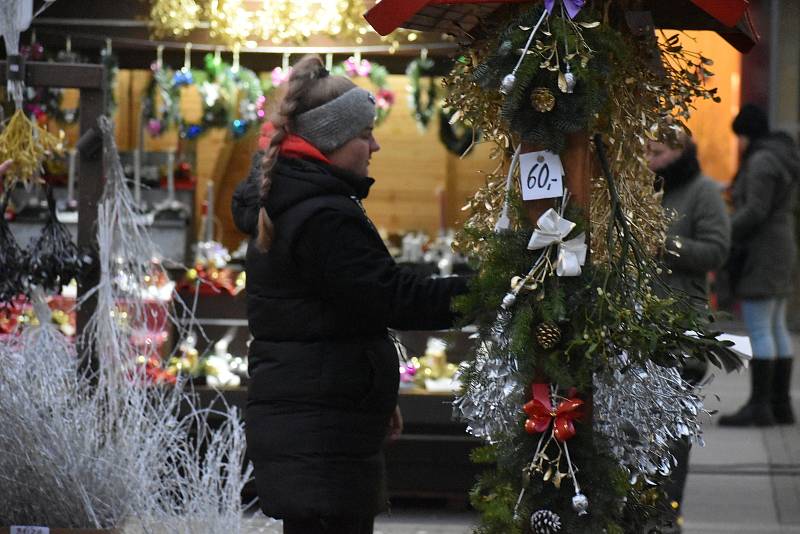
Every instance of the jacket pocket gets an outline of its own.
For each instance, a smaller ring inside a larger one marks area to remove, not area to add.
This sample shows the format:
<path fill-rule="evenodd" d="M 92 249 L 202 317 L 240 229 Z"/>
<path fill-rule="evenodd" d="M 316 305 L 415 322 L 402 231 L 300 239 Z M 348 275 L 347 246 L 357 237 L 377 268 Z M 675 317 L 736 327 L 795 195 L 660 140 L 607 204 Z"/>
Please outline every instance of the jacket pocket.
<path fill-rule="evenodd" d="M 364 350 L 371 368 L 372 384 L 370 389 L 359 404 L 360 408 L 365 411 L 379 413 L 391 413 L 397 402 L 399 382 L 399 360 L 394 346 L 388 341 L 381 340 Z"/>

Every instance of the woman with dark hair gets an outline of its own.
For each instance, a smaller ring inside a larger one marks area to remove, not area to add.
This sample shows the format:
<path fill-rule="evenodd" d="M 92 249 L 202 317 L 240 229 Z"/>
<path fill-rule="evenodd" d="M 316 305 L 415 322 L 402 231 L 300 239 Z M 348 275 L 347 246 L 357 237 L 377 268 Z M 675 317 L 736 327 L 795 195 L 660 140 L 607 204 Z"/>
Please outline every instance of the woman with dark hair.
<path fill-rule="evenodd" d="M 732 123 L 740 142 L 741 164 L 731 189 L 734 211 L 732 218 L 733 251 L 729 262 L 734 295 L 741 299 L 742 313 L 752 345 L 753 359 L 750 364 L 751 394 L 746 404 L 735 413 L 720 418 L 720 426 L 769 426 L 775 424 L 791 424 L 795 421 L 790 398 L 790 381 L 794 351 L 786 323 L 787 296 L 792 292 L 792 278 L 797 252 L 794 214 L 797 204 L 797 185 L 800 178 L 800 157 L 791 138 L 784 134 L 770 134 L 766 114 L 755 105 L 746 104 Z"/>
<path fill-rule="evenodd" d="M 371 155 L 380 148 L 374 137 L 375 98 L 345 77 L 329 76 L 318 56 L 306 56 L 295 65 L 284 97 L 271 123 L 268 144 L 250 179 L 239 186 L 232 202 L 236 225 L 253 236 L 246 258 L 248 315 L 251 334 L 249 399 L 245 418 L 249 458 L 253 461 L 260 506 L 266 515 L 284 519 L 284 533 L 371 533 L 374 516 L 384 509 L 386 501 L 382 447 L 387 435 L 396 437 L 403 427 L 397 403 L 399 376 L 398 356 L 387 329 L 437 329 L 450 327 L 454 319 L 450 306 L 452 296 L 467 291 L 464 280 L 457 278 L 427 279 L 397 267 L 361 205 L 374 181 L 367 174 Z"/>

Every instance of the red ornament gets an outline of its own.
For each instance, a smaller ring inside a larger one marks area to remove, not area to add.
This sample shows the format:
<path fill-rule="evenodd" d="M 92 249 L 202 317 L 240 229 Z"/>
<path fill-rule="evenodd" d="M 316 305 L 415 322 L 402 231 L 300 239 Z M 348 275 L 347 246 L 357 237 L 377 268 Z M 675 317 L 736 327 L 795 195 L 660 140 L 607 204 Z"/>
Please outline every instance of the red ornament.
<path fill-rule="evenodd" d="M 549 385 L 544 383 L 533 383 L 532 388 L 533 398 L 522 407 L 529 418 L 525 421 L 525 430 L 531 434 L 545 432 L 553 419 L 553 431 L 556 439 L 563 442 L 573 437 L 576 433 L 573 421 L 581 418 L 580 408 L 583 404 L 582 400 L 573 397 L 562 401 L 555 410 L 550 402 Z"/>

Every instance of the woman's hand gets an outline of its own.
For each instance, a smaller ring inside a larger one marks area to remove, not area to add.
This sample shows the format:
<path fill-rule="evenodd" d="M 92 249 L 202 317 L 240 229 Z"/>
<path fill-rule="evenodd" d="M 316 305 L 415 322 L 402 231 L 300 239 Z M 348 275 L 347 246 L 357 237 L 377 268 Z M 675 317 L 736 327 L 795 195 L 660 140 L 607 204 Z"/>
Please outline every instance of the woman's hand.
<path fill-rule="evenodd" d="M 403 420 L 402 416 L 401 411 L 398 404 L 395 409 L 393 413 L 390 418 L 388 428 L 388 438 L 390 442 L 396 441 L 402 433 L 403 427 Z"/>

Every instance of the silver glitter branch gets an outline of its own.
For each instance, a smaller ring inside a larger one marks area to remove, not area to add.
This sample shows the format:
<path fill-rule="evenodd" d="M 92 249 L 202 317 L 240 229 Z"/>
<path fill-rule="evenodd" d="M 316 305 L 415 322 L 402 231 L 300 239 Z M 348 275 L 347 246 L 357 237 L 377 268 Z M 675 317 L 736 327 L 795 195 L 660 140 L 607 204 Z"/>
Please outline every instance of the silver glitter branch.
<path fill-rule="evenodd" d="M 703 446 L 701 416 L 708 413 L 704 408 L 704 398 L 700 394 L 701 387 L 692 385 L 682 379 L 677 369 L 662 367 L 650 361 L 626 369 L 627 359 L 623 354 L 604 372 L 596 373 L 594 379 L 594 410 L 593 429 L 608 439 L 611 445 L 611 452 L 630 473 L 632 481 L 643 475 L 647 480 L 654 475 L 668 476 L 675 464 L 675 458 L 670 452 L 670 446 L 674 441 L 685 438 L 696 442 Z"/>
<path fill-rule="evenodd" d="M 242 514 L 241 491 L 252 470 L 244 465 L 245 444 L 243 424 L 236 407 L 202 408 L 195 397 L 179 383 L 176 387 L 152 386 L 132 361 L 144 348 L 130 338 L 160 315 L 176 322 L 166 303 L 147 297 L 144 280 L 161 266 L 152 262 L 154 246 L 135 208 L 125 181 L 113 137 L 113 125 L 105 117 L 99 122 L 103 132 L 107 183 L 98 207 L 98 234 L 100 282 L 89 294 L 97 296 L 97 307 L 84 334 L 84 341 L 94 345 L 100 366 L 97 376 L 89 377 L 79 370 L 76 349 L 53 325 L 43 294 L 34 295 L 34 307 L 41 324 L 0 340 L 0 477 L 0 524 L 42 525 L 70 528 L 115 528 L 123 532 L 240 533 Z M 179 337 L 185 332 L 177 321 Z M 149 350 L 155 355 L 155 342 Z"/>
<path fill-rule="evenodd" d="M 524 395 L 523 388 L 516 378 L 517 370 L 516 358 L 510 351 L 510 343 L 505 333 L 510 316 L 509 312 L 501 311 L 491 330 L 489 338 L 480 340 L 471 367 L 471 379 L 464 384 L 464 390 L 454 401 L 454 417 L 467 422 L 467 431 L 474 436 L 494 443 L 513 432 L 518 423 L 519 408 L 522 404 Z M 472 337 L 480 337 L 478 333 Z"/>

